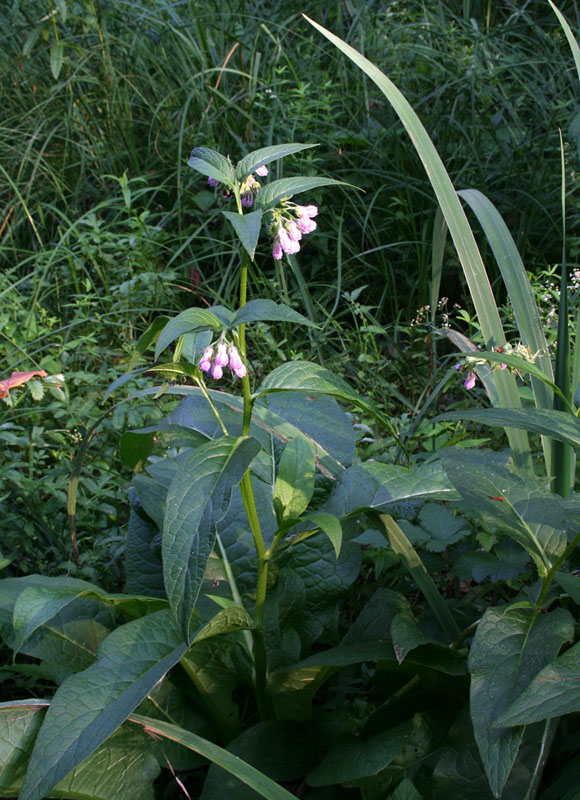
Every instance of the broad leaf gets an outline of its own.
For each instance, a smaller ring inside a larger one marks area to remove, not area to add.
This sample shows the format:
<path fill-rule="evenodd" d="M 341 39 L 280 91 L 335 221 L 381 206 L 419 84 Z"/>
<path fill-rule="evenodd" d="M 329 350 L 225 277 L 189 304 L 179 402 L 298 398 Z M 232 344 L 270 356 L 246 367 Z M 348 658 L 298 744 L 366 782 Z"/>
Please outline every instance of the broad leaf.
<path fill-rule="evenodd" d="M 333 398 L 294 392 L 269 395 L 263 403 L 254 403 L 250 435 L 259 441 L 266 452 L 270 451 L 273 437 L 277 441 L 286 442 L 304 432 L 316 446 L 318 467 L 327 474 L 336 476 L 343 472 L 343 465 L 348 466 L 354 457 L 355 433 L 350 419 Z M 192 388 L 174 411 L 169 414 L 161 428 L 174 425 L 183 426 L 199 431 L 210 439 L 222 435 L 216 419 L 200 390 Z M 243 402 L 241 398 L 222 392 L 210 391 L 211 398 L 218 408 L 230 435 L 242 435 Z"/>
<path fill-rule="evenodd" d="M 555 580 L 558 585 L 573 599 L 576 604 L 580 606 L 580 577 L 569 573 L 558 571 L 555 576 Z"/>
<path fill-rule="evenodd" d="M 86 597 L 100 600 L 106 604 L 127 609 L 129 617 L 138 617 L 150 612 L 159 610 L 166 606 L 166 601 L 147 598 L 133 597 L 129 595 L 110 595 L 99 588 L 87 583 L 85 587 L 74 588 L 65 584 L 60 585 L 57 577 L 53 586 L 29 586 L 19 596 L 14 606 L 13 625 L 15 638 L 14 651 L 18 652 L 35 631 L 49 622 L 68 606 L 76 603 L 77 599 Z"/>
<path fill-rule="evenodd" d="M 268 299 L 256 299 L 248 302 L 237 312 L 232 323 L 232 327 L 238 325 L 252 322 L 271 321 L 285 322 L 309 326 L 316 327 L 310 320 L 290 307 L 284 304 L 280 304 Z"/>
<path fill-rule="evenodd" d="M 278 781 L 293 781 L 302 777 L 316 764 L 323 752 L 324 746 L 319 732 L 314 729 L 311 723 L 302 723 L 287 720 L 262 722 L 241 733 L 226 749 L 255 767 L 272 779 Z M 214 764 L 210 768 L 199 800 L 222 800 L 227 797 L 237 800 L 255 800 L 260 795 L 231 774 Z"/>
<path fill-rule="evenodd" d="M 303 520 L 307 523 L 313 523 L 320 528 L 323 533 L 327 536 L 333 547 L 337 558 L 340 553 L 342 542 L 342 527 L 340 522 L 334 515 L 319 511 L 308 514 Z"/>
<path fill-rule="evenodd" d="M 397 787 L 393 793 L 388 796 L 387 800 L 423 800 L 423 796 L 416 790 L 412 782 L 406 777 Z"/>
<path fill-rule="evenodd" d="M 321 177 L 297 177 L 293 178 L 287 178 L 273 181 L 261 188 L 256 197 L 256 205 L 264 210 L 268 210 L 278 204 L 283 200 L 290 200 L 294 195 L 305 192 L 314 190 L 316 188 L 330 186 L 343 186 L 351 188 L 356 188 L 349 184 L 333 179 Z"/>
<path fill-rule="evenodd" d="M 207 147 L 198 147 L 194 148 L 188 161 L 188 165 L 198 172 L 219 182 L 233 187 L 234 181 L 234 170 L 230 161 L 219 153 Z"/>
<path fill-rule="evenodd" d="M 273 161 L 303 150 L 319 146 L 316 144 L 310 144 L 288 143 L 261 148 L 250 153 L 239 161 L 235 168 L 235 174 L 238 181 L 242 182 L 253 172 L 258 168 Z"/>
<path fill-rule="evenodd" d="M 329 751 L 319 766 L 308 775 L 308 783 L 312 786 L 327 786 L 347 782 L 377 774 L 388 766 L 393 759 L 400 753 L 411 731 L 410 724 L 404 724 L 376 735 L 366 740 L 359 736 L 353 736 L 343 737 L 330 747 Z"/>
<path fill-rule="evenodd" d="M 311 442 L 302 435 L 294 438 L 286 445 L 279 463 L 273 494 L 273 502 L 276 513 L 280 521 L 300 517 L 307 508 L 314 492 L 315 470 L 315 449 Z"/>
<path fill-rule="evenodd" d="M 117 628 L 105 641 L 99 649 L 97 661 L 85 671 L 71 676 L 57 690 L 36 740 L 19 800 L 40 800 L 66 775 L 113 733 L 184 653 L 186 647 L 168 611 L 160 611 Z"/>
<path fill-rule="evenodd" d="M 469 657 L 469 667 L 472 677 L 470 706 L 475 736 L 491 789 L 495 797 L 500 796 L 516 757 L 523 733 L 523 728 L 497 727 L 496 723 L 514 700 L 520 696 L 533 679 L 557 654 L 562 644 L 573 637 L 573 620 L 570 614 L 561 608 L 543 616 L 531 609 L 512 609 L 508 608 L 488 608 L 478 626 Z"/>
<path fill-rule="evenodd" d="M 155 359 L 158 359 L 161 353 L 174 341 L 186 333 L 207 330 L 218 330 L 222 328 L 223 324 L 219 317 L 211 311 L 201 308 L 189 308 L 179 314 L 168 322 L 160 333 L 157 342 L 155 352 Z"/>
<path fill-rule="evenodd" d="M 251 260 L 253 261 L 261 229 L 262 215 L 262 210 L 258 207 L 256 210 L 243 214 L 222 210 L 222 213 L 233 227 L 242 245 L 247 252 Z"/>
<path fill-rule="evenodd" d="M 130 513 L 125 545 L 125 558 L 126 588 L 127 592 L 136 593 L 158 598 L 166 598 L 163 580 L 163 567 L 161 557 L 161 539 L 158 528 L 154 525 L 136 508 L 132 507 Z"/>
<path fill-rule="evenodd" d="M 537 674 L 524 691 L 497 720 L 498 725 L 512 726 L 526 724 L 578 711 L 580 710 L 580 642 L 546 666 Z"/>
<path fill-rule="evenodd" d="M 465 420 L 492 426 L 510 426 L 514 428 L 520 428 L 530 432 L 548 436 L 580 449 L 580 419 L 565 411 L 526 408 L 522 409 L 512 408 L 498 408 L 496 409 L 479 409 L 449 412 L 435 418 L 435 421 L 443 419 L 454 420 Z"/>
<path fill-rule="evenodd" d="M 299 391 L 314 395 L 318 394 L 327 395 L 352 404 L 369 413 L 387 427 L 395 439 L 397 439 L 394 429 L 390 420 L 369 401 L 363 398 L 341 378 L 318 364 L 302 361 L 293 361 L 281 365 L 268 374 L 253 396 L 256 399 L 272 393 L 291 391 Z"/>
<path fill-rule="evenodd" d="M 129 800 L 154 800 L 153 784 L 160 771 L 159 764 L 153 753 L 153 740 L 142 732 L 124 724 L 108 740 L 64 778 L 45 797 L 63 800 L 85 798 L 93 800 L 110 800 L 115 797 Z M 0 708 L 0 797 L 14 797 L 20 790 L 37 731 L 41 725 L 47 703 L 22 701 L 18 703 L 4 703 Z"/>
<path fill-rule="evenodd" d="M 508 464 L 505 456 L 490 452 L 469 450 L 462 448 L 445 448 L 442 457 L 448 476 L 462 496 L 477 512 L 487 524 L 496 528 L 499 534 L 508 534 L 532 555 L 541 576 L 545 575 L 553 562 L 562 554 L 566 546 L 566 529 L 568 525 L 569 505 L 540 484 L 533 476 L 518 473 Z"/>
<path fill-rule="evenodd" d="M 156 317 L 150 324 L 145 332 L 141 335 L 134 348 L 134 352 L 128 365 L 129 370 L 133 370 L 142 355 L 146 352 L 149 347 L 157 338 L 165 326 L 169 322 L 169 318 L 161 315 Z"/>
<path fill-rule="evenodd" d="M 215 526 L 227 513 L 233 487 L 237 485 L 260 448 L 256 439 L 223 437 L 195 448 L 179 466 L 177 474 L 169 486 L 166 504 L 162 546 L 165 586 L 173 613 L 181 628 L 186 641 L 190 641 L 191 618 L 205 573 L 208 560 L 215 542 Z"/>

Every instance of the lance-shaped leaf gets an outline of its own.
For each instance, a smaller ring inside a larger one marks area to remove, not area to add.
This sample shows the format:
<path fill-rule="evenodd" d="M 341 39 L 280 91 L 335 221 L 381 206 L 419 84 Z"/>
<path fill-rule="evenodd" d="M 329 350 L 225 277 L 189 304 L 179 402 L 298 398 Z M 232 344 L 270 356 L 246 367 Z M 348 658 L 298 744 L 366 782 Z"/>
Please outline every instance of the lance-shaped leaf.
<path fill-rule="evenodd" d="M 261 148 L 250 153 L 239 161 L 235 169 L 235 174 L 238 181 L 242 182 L 253 172 L 261 166 L 266 165 L 271 162 L 291 154 L 318 146 L 318 144 L 311 144 L 289 143 Z"/>
<path fill-rule="evenodd" d="M 262 209 L 267 210 L 275 206 L 282 200 L 290 200 L 294 195 L 313 190 L 318 187 L 333 186 L 343 186 L 351 188 L 357 188 L 350 184 L 333 179 L 321 177 L 297 177 L 293 178 L 288 178 L 272 181 L 260 190 L 256 196 L 256 205 Z"/>
<path fill-rule="evenodd" d="M 280 304 L 268 299 L 256 299 L 248 302 L 237 312 L 231 326 L 235 326 L 245 323 L 260 321 L 277 321 L 316 327 L 311 321 L 290 307 L 284 304 Z"/>
<path fill-rule="evenodd" d="M 172 610 L 181 628 L 186 641 L 190 640 L 191 618 L 215 540 L 216 525 L 225 515 L 228 509 L 233 487 L 238 484 L 260 448 L 259 442 L 250 438 L 223 437 L 196 448 L 179 464 L 178 471 L 169 486 L 166 503 L 162 548 L 165 586 Z"/>
<path fill-rule="evenodd" d="M 530 475 L 516 473 L 506 462 L 505 457 L 491 452 L 469 451 L 463 448 L 446 448 L 442 455 L 448 476 L 464 499 L 477 510 L 487 523 L 497 528 L 498 532 L 507 534 L 525 548 L 532 557 L 541 575 L 545 575 L 554 561 L 562 554 L 566 546 L 566 534 L 568 506 L 560 497 L 551 493 Z"/>
<path fill-rule="evenodd" d="M 232 225 L 242 245 L 253 261 L 259 237 L 261 227 L 262 213 L 262 209 L 258 208 L 254 211 L 243 214 L 222 210 L 222 213 Z"/>
<path fill-rule="evenodd" d="M 522 693 L 497 720 L 498 725 L 512 726 L 526 724 L 575 712 L 580 711 L 580 642 L 541 670 Z"/>
<path fill-rule="evenodd" d="M 436 417 L 434 421 L 443 419 L 454 420 L 466 420 L 492 426 L 504 426 L 508 425 L 514 428 L 521 428 L 530 432 L 546 435 L 580 449 L 580 420 L 568 412 L 555 410 L 541 409 L 489 408 L 449 412 Z"/>
<path fill-rule="evenodd" d="M 305 517 L 305 522 L 311 522 L 318 526 L 323 533 L 328 537 L 334 549 L 337 558 L 339 556 L 342 544 L 342 535 L 343 537 L 342 527 L 339 519 L 333 515 L 320 511 L 316 511 Z"/>
<path fill-rule="evenodd" d="M 78 800 L 85 797 L 94 800 L 110 800 L 115 797 L 127 800 L 154 800 L 153 784 L 160 771 L 159 763 L 154 754 L 154 741 L 135 726 L 123 725 L 104 743 L 57 784 L 45 797 L 63 800 Z M 14 797 L 19 793 L 37 732 L 42 722 L 48 702 L 32 700 L 0 704 L 0 797 Z"/>
<path fill-rule="evenodd" d="M 540 670 L 556 656 L 562 645 L 573 637 L 574 624 L 571 615 L 562 608 L 543 616 L 533 609 L 512 609 L 508 608 L 489 608 L 478 626 L 469 658 L 469 668 L 472 676 L 471 689 L 471 715 L 475 736 L 491 789 L 495 797 L 500 797 L 516 757 L 523 734 L 523 728 L 495 727 L 498 720 L 515 699 L 520 696 Z"/>
<path fill-rule="evenodd" d="M 306 510 L 314 492 L 315 468 L 315 450 L 313 444 L 304 436 L 297 436 L 287 444 L 281 457 L 273 493 L 274 508 L 280 520 L 299 517 Z"/>
<path fill-rule="evenodd" d="M 234 181 L 234 168 L 229 160 L 217 152 L 207 147 L 194 147 L 187 164 L 198 172 L 219 182 L 233 187 Z"/>
<path fill-rule="evenodd" d="M 56 692 L 36 740 L 19 800 L 40 800 L 64 777 L 113 733 L 184 653 L 186 648 L 179 631 L 168 611 L 161 611 L 122 626 L 114 631 L 99 648 L 97 661 L 86 670 L 68 677 Z"/>
<path fill-rule="evenodd" d="M 183 335 L 190 332 L 215 329 L 213 330 L 221 329 L 223 326 L 219 317 L 209 310 L 200 308 L 191 308 L 185 310 L 169 321 L 160 333 L 157 343 L 155 353 L 156 360 L 162 352 L 174 341 Z"/>

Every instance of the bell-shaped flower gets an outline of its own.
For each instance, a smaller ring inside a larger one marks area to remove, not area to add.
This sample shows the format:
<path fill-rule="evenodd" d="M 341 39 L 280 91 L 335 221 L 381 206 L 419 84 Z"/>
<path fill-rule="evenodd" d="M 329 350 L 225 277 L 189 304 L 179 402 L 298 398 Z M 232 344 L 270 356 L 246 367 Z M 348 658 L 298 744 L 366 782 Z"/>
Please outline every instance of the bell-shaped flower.
<path fill-rule="evenodd" d="M 305 216 L 311 218 L 317 216 L 319 212 L 318 207 L 312 204 L 306 206 L 302 206 L 298 205 L 294 208 L 298 216 L 301 217 Z"/>
<path fill-rule="evenodd" d="M 292 220 L 286 224 L 286 230 L 290 239 L 293 241 L 299 241 L 302 237 L 302 233 L 298 225 L 295 221 Z"/>
<path fill-rule="evenodd" d="M 229 359 L 228 360 L 227 346 L 225 341 L 220 341 L 217 346 L 217 352 L 215 358 L 215 365 L 221 368 L 225 367 L 228 363 Z"/>
<path fill-rule="evenodd" d="M 261 177 L 267 176 L 269 173 L 268 167 L 265 165 L 263 165 L 255 169 L 256 174 Z"/>
<path fill-rule="evenodd" d="M 272 255 L 275 260 L 282 260 L 283 252 L 280 241 L 277 237 L 273 242 Z"/>
<path fill-rule="evenodd" d="M 220 185 L 220 182 L 216 179 L 212 177 L 208 177 L 208 181 L 209 186 L 214 187 L 216 187 Z"/>
<path fill-rule="evenodd" d="M 214 347 L 210 346 L 205 349 L 199 362 L 199 368 L 204 372 L 209 373 L 211 369 L 212 365 L 213 353 L 213 348 Z"/>
<path fill-rule="evenodd" d="M 279 240 L 283 251 L 288 254 L 294 254 L 300 251 L 300 246 L 298 241 L 291 239 L 286 229 L 282 225 L 278 231 L 277 237 Z"/>
<path fill-rule="evenodd" d="M 211 377 L 217 380 L 221 379 L 223 375 L 223 370 L 221 366 L 220 366 L 216 363 L 215 362 L 212 366 L 210 374 L 211 374 Z"/>
<path fill-rule="evenodd" d="M 464 387 L 469 390 L 474 388 L 476 381 L 477 376 L 475 372 L 469 371 L 467 377 L 464 383 Z"/>

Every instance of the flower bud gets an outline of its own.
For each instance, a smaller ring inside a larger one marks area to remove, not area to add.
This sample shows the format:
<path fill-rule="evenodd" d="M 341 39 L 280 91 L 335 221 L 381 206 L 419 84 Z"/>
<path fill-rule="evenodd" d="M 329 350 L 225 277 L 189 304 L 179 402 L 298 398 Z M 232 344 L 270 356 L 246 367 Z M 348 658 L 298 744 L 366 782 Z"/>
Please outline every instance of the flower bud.
<path fill-rule="evenodd" d="M 215 358 L 215 365 L 221 368 L 227 365 L 228 363 L 227 345 L 224 341 L 220 341 L 217 346 L 217 352 Z"/>
<path fill-rule="evenodd" d="M 234 345 L 230 345 L 229 350 L 229 368 L 234 372 L 244 367 L 243 362 L 240 355 L 238 350 Z"/>
<path fill-rule="evenodd" d="M 221 379 L 223 375 L 223 371 L 222 367 L 215 363 L 214 363 L 211 369 L 211 377 L 217 380 Z"/>

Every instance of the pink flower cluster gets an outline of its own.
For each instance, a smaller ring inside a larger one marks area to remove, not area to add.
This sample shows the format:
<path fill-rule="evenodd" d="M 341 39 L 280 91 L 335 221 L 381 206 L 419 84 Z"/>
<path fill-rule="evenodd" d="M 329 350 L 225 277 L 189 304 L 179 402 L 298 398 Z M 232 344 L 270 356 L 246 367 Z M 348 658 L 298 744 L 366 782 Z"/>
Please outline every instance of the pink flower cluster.
<path fill-rule="evenodd" d="M 235 345 L 229 344 L 223 340 L 220 340 L 214 350 L 214 346 L 210 345 L 205 349 L 199 362 L 199 368 L 213 378 L 219 380 L 223 375 L 223 368 L 228 366 L 231 372 L 241 379 L 247 374 L 247 370 Z"/>
<path fill-rule="evenodd" d="M 273 257 L 277 260 L 281 259 L 284 253 L 291 254 L 299 252 L 300 248 L 299 243 L 303 236 L 315 230 L 317 226 L 313 219 L 318 213 L 318 208 L 313 204 L 305 206 L 294 205 L 292 209 L 297 219 L 281 219 L 278 217 L 277 225 L 274 229 L 274 239 L 272 253 Z"/>
<path fill-rule="evenodd" d="M 240 188 L 240 197 L 242 206 L 248 208 L 254 206 L 255 197 L 262 185 L 256 180 L 255 175 L 251 173 L 242 184 Z M 256 174 L 262 177 L 268 175 L 269 171 L 267 166 L 264 165 L 259 167 L 255 170 Z M 214 188 L 221 185 L 217 179 L 208 176 L 208 185 Z M 224 196 L 227 197 L 230 195 L 230 190 L 226 189 Z"/>

